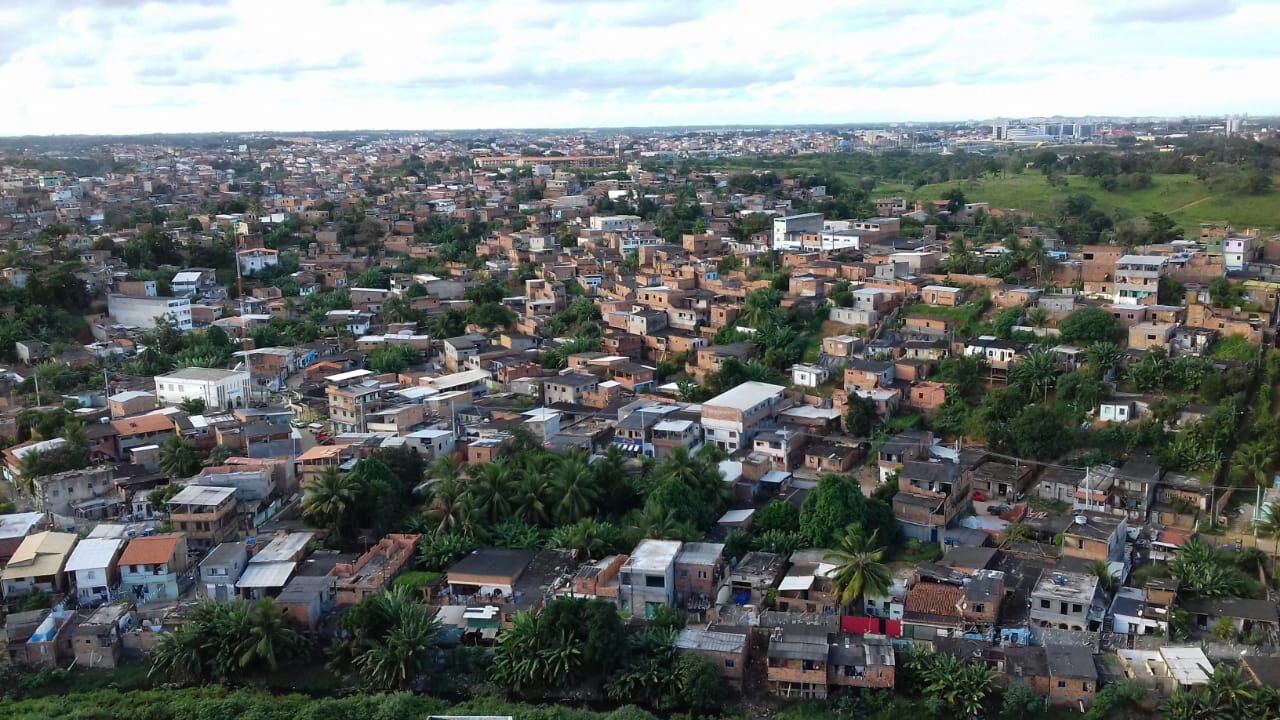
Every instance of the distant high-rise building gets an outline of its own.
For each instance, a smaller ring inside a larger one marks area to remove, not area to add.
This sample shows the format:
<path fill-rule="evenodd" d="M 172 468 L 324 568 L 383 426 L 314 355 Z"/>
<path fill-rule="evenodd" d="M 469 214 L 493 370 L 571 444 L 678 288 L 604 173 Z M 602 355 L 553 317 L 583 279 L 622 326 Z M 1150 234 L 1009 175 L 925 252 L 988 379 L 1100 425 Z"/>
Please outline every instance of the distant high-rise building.
<path fill-rule="evenodd" d="M 1241 132 L 1242 124 L 1242 117 L 1235 115 L 1228 115 L 1225 122 L 1227 136 L 1228 135 L 1236 135 Z"/>

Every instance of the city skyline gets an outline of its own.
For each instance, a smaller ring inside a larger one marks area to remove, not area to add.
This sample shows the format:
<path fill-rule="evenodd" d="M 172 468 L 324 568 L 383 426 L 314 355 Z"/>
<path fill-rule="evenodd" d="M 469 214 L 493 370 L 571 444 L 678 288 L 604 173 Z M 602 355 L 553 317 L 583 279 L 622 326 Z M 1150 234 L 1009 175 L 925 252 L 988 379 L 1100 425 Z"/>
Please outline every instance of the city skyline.
<path fill-rule="evenodd" d="M 1177 117 L 1280 113 L 1280 100 L 1257 96 L 1254 81 L 1280 71 L 1280 55 L 1265 49 L 1265 30 L 1280 23 L 1280 6 L 1267 2 L 1128 3 L 1120 10 L 1100 2 L 1080 4 L 1068 13 L 1007 3 L 925 2 L 900 11 L 858 2 L 788 8 L 785 17 L 756 2 L 657 3 L 550 0 L 535 2 L 435 3 L 425 6 L 397 1 L 251 4 L 243 0 L 188 0 L 163 4 L 130 0 L 78 0 L 61 4 L 21 3 L 0 10 L 0 83 L 21 89 L 0 121 L 0 135 L 119 134 L 162 132 L 286 132 L 408 128 L 441 129 L 776 126 L 892 122 L 964 122 L 959 118 L 1044 117 L 1067 108 L 1073 116 Z M 1225 36 L 1233 43 L 1205 43 L 1202 38 Z"/>

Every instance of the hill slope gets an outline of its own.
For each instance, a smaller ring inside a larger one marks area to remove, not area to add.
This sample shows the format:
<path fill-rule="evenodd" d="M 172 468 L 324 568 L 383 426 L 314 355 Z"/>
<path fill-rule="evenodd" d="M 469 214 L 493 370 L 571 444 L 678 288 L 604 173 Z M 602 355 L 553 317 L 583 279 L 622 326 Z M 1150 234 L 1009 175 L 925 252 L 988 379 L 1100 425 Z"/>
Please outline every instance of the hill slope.
<path fill-rule="evenodd" d="M 1095 180 L 1078 175 L 1068 176 L 1066 187 L 1051 187 L 1043 175 L 1037 172 L 1026 172 L 1019 175 L 986 178 L 975 181 L 962 180 L 928 185 L 904 193 L 911 199 L 931 200 L 939 198 L 952 187 L 959 187 L 970 202 L 988 202 L 992 208 L 1015 208 L 1032 212 L 1043 219 L 1052 217 L 1054 200 L 1076 193 L 1086 193 L 1094 197 L 1099 208 L 1109 213 L 1117 212 L 1121 218 L 1137 218 L 1156 211 L 1169 215 L 1193 236 L 1197 236 L 1200 223 L 1227 222 L 1237 228 L 1256 227 L 1268 232 L 1280 229 L 1280 190 L 1257 196 L 1217 194 L 1191 175 L 1154 175 L 1152 187 L 1143 190 L 1111 192 L 1101 189 Z M 880 195 L 895 188 L 878 185 L 874 193 Z"/>

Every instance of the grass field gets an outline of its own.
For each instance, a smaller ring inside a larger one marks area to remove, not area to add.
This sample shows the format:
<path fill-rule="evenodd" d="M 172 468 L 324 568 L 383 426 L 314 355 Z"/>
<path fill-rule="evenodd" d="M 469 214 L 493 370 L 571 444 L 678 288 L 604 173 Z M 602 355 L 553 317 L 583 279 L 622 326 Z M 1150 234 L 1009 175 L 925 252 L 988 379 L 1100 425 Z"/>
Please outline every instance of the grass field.
<path fill-rule="evenodd" d="M 988 202 L 994 208 L 1013 208 L 1029 211 L 1040 217 L 1051 217 L 1054 200 L 1075 193 L 1086 193 L 1094 197 L 1100 209 L 1127 218 L 1141 217 L 1152 211 L 1162 212 L 1175 219 L 1185 229 L 1197 235 L 1200 223 L 1227 222 L 1238 228 L 1256 227 L 1268 232 L 1280 229 L 1280 190 L 1257 196 L 1231 196 L 1215 193 L 1190 175 L 1155 175 L 1150 189 L 1111 193 L 1100 188 L 1094 180 L 1076 175 L 1068 176 L 1066 187 L 1051 187 L 1041 173 L 1027 172 L 1022 174 L 926 185 L 914 190 L 908 190 L 899 185 L 886 183 L 875 188 L 876 195 L 899 192 L 912 199 L 936 200 L 952 187 L 960 188 L 970 202 Z"/>
<path fill-rule="evenodd" d="M 1255 227 L 1267 232 L 1280 231 L 1280 177 L 1275 178 L 1277 189 L 1261 196 L 1237 196 L 1215 193 L 1191 175 L 1154 175 L 1152 187 L 1143 190 L 1111 192 L 1101 189 L 1096 181 L 1079 175 L 1069 175 L 1065 187 L 1051 187 L 1041 172 L 1028 171 L 1021 174 L 998 177 L 989 176 L 977 181 L 959 180 L 927 185 L 914 189 L 895 178 L 878 178 L 872 194 L 877 197 L 900 195 L 909 199 L 936 200 L 952 187 L 960 188 L 970 202 L 988 202 L 994 208 L 1014 208 L 1031 212 L 1041 219 L 1051 220 L 1054 200 L 1075 193 L 1086 193 L 1094 197 L 1099 208 L 1122 219 L 1142 217 L 1154 210 L 1169 215 L 1193 236 L 1198 236 L 1199 224 L 1227 222 L 1238 228 Z M 727 164 L 727 169 L 738 172 L 748 169 L 771 169 L 783 175 L 804 174 L 834 175 L 854 186 L 860 177 L 841 165 L 839 155 L 774 158 Z"/>

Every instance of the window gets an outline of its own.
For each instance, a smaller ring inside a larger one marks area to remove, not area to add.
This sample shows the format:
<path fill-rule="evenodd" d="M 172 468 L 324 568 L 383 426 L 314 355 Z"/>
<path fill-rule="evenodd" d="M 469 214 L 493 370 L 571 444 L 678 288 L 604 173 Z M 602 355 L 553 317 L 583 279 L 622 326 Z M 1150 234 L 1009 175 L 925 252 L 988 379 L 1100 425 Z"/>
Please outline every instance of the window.
<path fill-rule="evenodd" d="M 1072 613 L 1080 613 L 1082 610 L 1082 605 L 1077 603 L 1072 603 Z"/>
<path fill-rule="evenodd" d="M 736 664 L 735 660 L 731 659 L 727 659 L 723 661 L 726 668 L 734 668 Z"/>
<path fill-rule="evenodd" d="M 1042 599 L 1040 602 L 1040 607 L 1043 609 L 1049 609 L 1051 605 L 1049 600 Z"/>
<path fill-rule="evenodd" d="M 651 588 L 665 588 L 665 578 L 661 576 L 646 575 L 645 578 L 645 586 Z"/>
<path fill-rule="evenodd" d="M 1060 680 L 1059 680 L 1057 684 L 1058 688 L 1063 689 L 1067 688 L 1066 687 L 1066 681 Z"/>
<path fill-rule="evenodd" d="M 979 613 L 983 613 L 985 610 L 985 603 L 975 603 L 973 608 L 974 612 Z"/>

